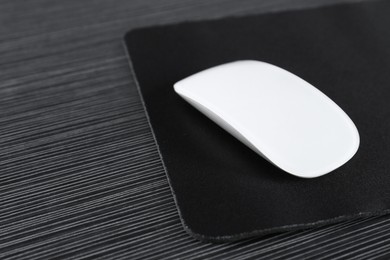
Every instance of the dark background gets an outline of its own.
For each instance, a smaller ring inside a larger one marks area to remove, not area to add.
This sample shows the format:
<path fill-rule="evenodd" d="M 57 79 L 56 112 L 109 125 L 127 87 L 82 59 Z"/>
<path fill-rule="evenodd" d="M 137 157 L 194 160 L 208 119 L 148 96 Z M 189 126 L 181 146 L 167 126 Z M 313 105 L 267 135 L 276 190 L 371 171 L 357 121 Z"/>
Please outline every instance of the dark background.
<path fill-rule="evenodd" d="M 242 15 L 316 6 L 342 2 L 338 0 L 318 0 L 188 1 L 169 0 L 159 1 L 100 0 L 80 1 L 39 0 L 35 1 L 7 1 L 0 2 L 0 132 L 0 259 L 9 259 L 100 258 L 104 259 L 191 258 L 315 258 L 353 258 L 384 257 L 390 252 L 390 217 L 368 218 L 307 231 L 286 233 L 227 244 L 205 244 L 192 239 L 183 231 L 163 169 L 129 68 L 122 42 L 123 34 L 132 28 L 190 20 L 198 20 L 235 15 Z"/>

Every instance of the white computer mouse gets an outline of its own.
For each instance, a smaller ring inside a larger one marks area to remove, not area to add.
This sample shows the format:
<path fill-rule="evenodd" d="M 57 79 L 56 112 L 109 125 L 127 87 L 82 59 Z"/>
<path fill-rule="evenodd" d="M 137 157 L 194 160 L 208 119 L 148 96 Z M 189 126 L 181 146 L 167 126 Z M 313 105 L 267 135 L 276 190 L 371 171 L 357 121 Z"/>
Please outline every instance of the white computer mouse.
<path fill-rule="evenodd" d="M 308 178 L 318 177 L 328 173 L 343 165 L 354 156 L 358 149 L 360 140 L 357 128 L 349 117 L 338 105 L 312 85 L 299 77 L 279 67 L 263 62 L 251 60 L 242 60 L 221 65 L 197 73 L 178 82 L 174 85 L 174 89 L 179 95 L 204 114 L 257 153 L 273 164 L 286 172 L 299 177 Z"/>

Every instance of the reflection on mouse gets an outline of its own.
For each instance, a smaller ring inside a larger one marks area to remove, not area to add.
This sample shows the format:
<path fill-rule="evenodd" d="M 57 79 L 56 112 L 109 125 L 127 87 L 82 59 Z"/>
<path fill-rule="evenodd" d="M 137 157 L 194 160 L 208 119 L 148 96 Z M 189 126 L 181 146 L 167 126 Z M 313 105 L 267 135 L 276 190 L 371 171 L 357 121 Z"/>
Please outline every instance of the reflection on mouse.
<path fill-rule="evenodd" d="M 180 96 L 223 128 L 264 158 L 286 172 L 299 177 L 308 178 L 318 177 L 328 173 L 343 165 L 354 156 L 358 149 L 360 140 L 357 128 L 345 112 L 329 98 L 312 85 L 295 75 L 279 67 L 263 62 L 251 60 L 245 60 L 225 64 L 202 71 L 175 83 L 174 89 Z"/>

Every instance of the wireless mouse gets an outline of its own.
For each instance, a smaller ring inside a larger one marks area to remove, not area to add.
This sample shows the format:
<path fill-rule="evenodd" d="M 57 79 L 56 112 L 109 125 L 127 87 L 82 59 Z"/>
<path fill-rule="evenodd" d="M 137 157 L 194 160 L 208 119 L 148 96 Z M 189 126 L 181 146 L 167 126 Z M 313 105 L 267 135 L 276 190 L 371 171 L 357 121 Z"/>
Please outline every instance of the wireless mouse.
<path fill-rule="evenodd" d="M 243 60 L 220 65 L 200 72 L 186 78 L 174 84 L 174 89 L 177 94 L 239 140 L 271 163 L 288 173 L 302 178 L 312 178 L 324 175 L 340 167 L 352 158 L 358 149 L 360 141 L 358 130 L 350 118 L 337 104 L 316 88 L 301 78 L 277 66 L 264 62 L 252 60 Z"/>

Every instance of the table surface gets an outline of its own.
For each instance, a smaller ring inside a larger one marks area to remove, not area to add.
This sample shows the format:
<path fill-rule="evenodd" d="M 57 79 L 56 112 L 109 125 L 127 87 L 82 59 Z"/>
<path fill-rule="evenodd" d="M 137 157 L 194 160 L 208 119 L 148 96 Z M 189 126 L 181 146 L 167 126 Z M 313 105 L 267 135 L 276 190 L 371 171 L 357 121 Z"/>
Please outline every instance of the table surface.
<path fill-rule="evenodd" d="M 326 5 L 341 2 L 337 0 L 218 0 L 214 1 L 176 0 L 147 1 L 135 0 L 83 0 L 21 0 L 17 1 L 5 0 L 0 3 L 0 123 L 1 127 L 0 176 L 0 259 L 162 259 L 248 259 L 359 258 L 390 258 L 390 218 L 386 216 L 360 219 L 306 231 L 285 233 L 226 244 L 207 244 L 194 240 L 183 231 L 151 131 L 130 70 L 122 42 L 123 33 L 133 28 L 184 21 L 253 14 Z"/>

